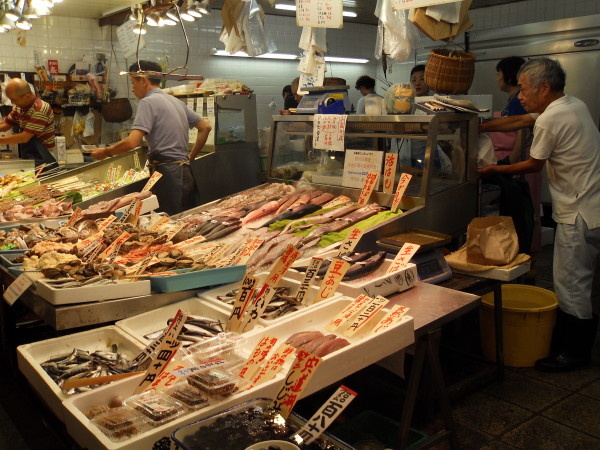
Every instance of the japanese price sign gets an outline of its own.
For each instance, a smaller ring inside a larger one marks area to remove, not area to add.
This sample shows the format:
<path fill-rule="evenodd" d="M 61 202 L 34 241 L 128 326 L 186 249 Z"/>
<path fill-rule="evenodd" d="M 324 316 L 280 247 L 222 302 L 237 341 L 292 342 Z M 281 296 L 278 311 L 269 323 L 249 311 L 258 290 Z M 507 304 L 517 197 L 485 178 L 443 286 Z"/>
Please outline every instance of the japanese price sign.
<path fill-rule="evenodd" d="M 198 235 L 186 240 L 185 240 L 173 245 L 174 248 L 180 249 L 204 242 L 206 239 L 203 235 Z"/>
<path fill-rule="evenodd" d="M 340 257 L 343 255 L 351 253 L 354 249 L 358 243 L 364 233 L 364 231 L 358 228 L 352 228 L 348 233 L 345 240 L 341 245 L 337 256 Z"/>
<path fill-rule="evenodd" d="M 334 151 L 344 151 L 344 137 L 347 118 L 347 115 L 321 114 L 315 114 L 313 121 L 313 148 Z"/>
<path fill-rule="evenodd" d="M 326 209 L 331 208 L 347 203 L 351 201 L 351 199 L 345 196 L 341 195 L 340 195 L 324 205 L 323 204 L 322 210 Z"/>
<path fill-rule="evenodd" d="M 420 247 L 420 245 L 416 244 L 408 243 L 404 243 L 402 247 L 389 267 L 386 274 L 389 274 L 395 272 L 404 268 Z"/>
<path fill-rule="evenodd" d="M 38 279 L 44 276 L 40 273 L 35 273 L 29 274 L 23 273 L 12 282 L 8 287 L 3 294 L 3 297 L 8 304 L 12 306 L 17 299 Z"/>
<path fill-rule="evenodd" d="M 262 244 L 264 240 L 260 238 L 253 238 L 255 239 L 250 239 L 244 244 L 242 249 L 237 258 L 233 263 L 237 265 L 244 265 Z"/>
<path fill-rule="evenodd" d="M 239 289 L 233 304 L 233 309 L 226 325 L 226 331 L 237 331 L 242 322 L 242 318 L 249 302 L 250 302 L 258 280 L 253 276 L 246 274 Z"/>
<path fill-rule="evenodd" d="M 128 221 L 129 216 L 134 213 L 135 209 L 136 209 L 138 204 L 141 204 L 141 202 L 138 198 L 128 205 L 120 219 L 120 222 L 125 223 L 129 222 Z"/>
<path fill-rule="evenodd" d="M 114 253 L 118 254 L 118 252 L 123 243 L 128 240 L 132 235 L 125 231 L 114 241 L 100 254 L 100 258 L 104 259 L 110 256 Z"/>
<path fill-rule="evenodd" d="M 176 353 L 182 342 L 177 339 L 185 323 L 186 317 L 179 309 L 165 334 L 164 339 L 156 350 L 156 354 L 148 369 L 144 375 L 142 380 L 134 392 L 134 394 L 140 393 L 146 390 L 156 379 L 163 371 L 166 366 Z"/>
<path fill-rule="evenodd" d="M 135 226 L 138 223 L 142 208 L 144 202 L 138 199 L 137 199 L 132 203 L 135 205 L 131 213 L 127 218 L 126 222 L 131 224 Z"/>
<path fill-rule="evenodd" d="M 342 385 L 321 407 L 292 438 L 293 441 L 298 442 L 304 445 L 309 445 L 323 433 L 335 420 L 357 395 L 357 393 Z"/>
<path fill-rule="evenodd" d="M 397 154 L 387 153 L 385 156 L 384 171 L 383 192 L 387 194 L 391 194 L 395 191 L 393 191 L 395 180 L 395 175 L 397 166 L 398 156 Z"/>
<path fill-rule="evenodd" d="M 116 216 L 111 214 L 110 216 L 102 220 L 98 226 L 98 231 L 102 231 L 117 219 L 117 217 Z"/>
<path fill-rule="evenodd" d="M 353 317 L 360 311 L 373 299 L 363 294 L 358 297 L 346 307 L 330 322 L 325 326 L 326 330 L 334 332 L 338 329 L 344 326 Z"/>
<path fill-rule="evenodd" d="M 271 350 L 277 342 L 277 338 L 267 335 L 262 337 L 250 354 L 248 359 L 240 371 L 239 376 L 247 380 L 251 380 L 255 375 L 259 369 L 264 363 Z"/>
<path fill-rule="evenodd" d="M 371 172 L 380 173 L 383 162 L 383 153 L 379 151 L 363 150 L 358 150 L 348 149 L 345 153 L 342 183 L 344 187 L 363 188 L 367 175 Z"/>
<path fill-rule="evenodd" d="M 373 329 L 372 333 L 376 333 L 384 330 L 399 322 L 402 318 L 408 311 L 410 308 L 400 305 L 394 305 L 390 310 Z"/>
<path fill-rule="evenodd" d="M 266 364 L 261 366 L 252 380 L 252 385 L 249 389 L 268 381 L 274 378 L 296 351 L 295 347 L 282 343 L 275 351 Z"/>
<path fill-rule="evenodd" d="M 351 323 L 348 329 L 344 332 L 344 336 L 349 337 L 353 336 L 386 305 L 390 301 L 385 298 L 381 296 L 377 296 L 377 297 L 369 302 L 358 314 L 355 318 L 351 320 Z"/>
<path fill-rule="evenodd" d="M 162 216 L 156 221 L 148 228 L 148 231 L 155 231 L 167 224 L 172 220 L 165 216 Z"/>
<path fill-rule="evenodd" d="M 379 174 L 374 172 L 371 172 L 367 174 L 358 202 L 358 204 L 363 206 L 367 204 L 372 193 L 376 187 L 378 182 Z"/>
<path fill-rule="evenodd" d="M 321 358 L 302 350 L 297 352 L 297 356 L 290 369 L 281 387 L 275 397 L 271 405 L 274 409 L 279 410 L 283 417 L 287 418 L 291 412 L 296 402 L 301 396 L 302 391 L 305 389 L 321 361 Z"/>
<path fill-rule="evenodd" d="M 304 26 L 320 28 L 343 28 L 343 11 L 342 0 L 296 0 L 296 18 L 297 26 L 302 27 Z"/>
<path fill-rule="evenodd" d="M 156 171 L 150 176 L 150 177 L 142 190 L 142 192 L 150 191 L 151 189 L 154 185 L 162 176 L 162 174 Z"/>
<path fill-rule="evenodd" d="M 175 362 L 171 361 L 166 367 L 161 374 L 158 375 L 153 383 L 146 390 L 150 390 L 163 389 L 167 388 L 175 384 L 180 378 L 173 372 L 185 369 L 185 367 L 179 362 Z"/>
<path fill-rule="evenodd" d="M 391 209 L 392 213 L 397 211 L 402 197 L 409 183 L 412 178 L 412 175 L 406 173 L 402 173 L 400 177 L 399 183 L 396 190 L 392 204 Z"/>
<path fill-rule="evenodd" d="M 313 300 L 307 295 L 310 291 L 310 287 L 311 287 L 316 278 L 316 275 L 323 262 L 322 258 L 313 257 L 311 260 L 298 290 L 295 297 L 298 302 L 302 304 L 308 305 L 312 304 Z"/>
<path fill-rule="evenodd" d="M 83 212 L 80 207 L 77 207 L 69 219 L 66 224 L 67 227 L 72 227 L 77 221 L 83 217 Z"/>
<path fill-rule="evenodd" d="M 333 259 L 321 283 L 319 291 L 315 300 L 316 303 L 327 299 L 334 295 L 341 281 L 351 264 L 348 262 L 338 258 L 333 258 Z"/>

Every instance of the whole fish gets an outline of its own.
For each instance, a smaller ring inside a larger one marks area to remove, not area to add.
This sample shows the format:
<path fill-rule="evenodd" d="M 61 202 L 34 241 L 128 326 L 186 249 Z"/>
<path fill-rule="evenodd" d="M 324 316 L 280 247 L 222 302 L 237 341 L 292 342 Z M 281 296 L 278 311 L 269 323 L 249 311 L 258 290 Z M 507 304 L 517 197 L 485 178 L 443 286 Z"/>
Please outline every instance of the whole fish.
<path fill-rule="evenodd" d="M 212 233 L 207 236 L 206 235 L 206 240 L 214 240 L 222 238 L 228 235 L 241 228 L 241 223 L 236 223 L 238 224 L 231 225 L 216 232 Z"/>
<path fill-rule="evenodd" d="M 290 222 L 286 225 L 282 231 L 284 233 L 290 230 L 292 226 L 298 223 L 305 222 L 307 224 L 297 227 L 296 227 L 294 231 L 299 230 L 313 226 L 316 224 L 327 223 L 337 218 L 342 217 L 360 208 L 360 205 L 349 205 L 340 207 L 319 215 L 305 218 L 301 218 Z"/>
<path fill-rule="evenodd" d="M 279 201 L 280 205 L 276 212 L 276 214 L 280 214 L 281 213 L 287 209 L 293 204 L 297 201 L 301 194 L 301 191 L 300 191 L 286 195 Z"/>
<path fill-rule="evenodd" d="M 295 219 L 312 213 L 322 208 L 320 205 L 308 204 L 305 203 L 295 207 L 293 209 L 289 209 L 278 215 L 263 225 L 268 227 L 270 225 L 276 222 L 283 220 Z"/>
<path fill-rule="evenodd" d="M 366 275 L 376 270 L 381 266 L 385 259 L 386 255 L 386 251 L 381 251 L 367 259 L 362 261 L 356 262 L 350 267 L 344 276 L 342 280 L 345 281 L 356 279 Z"/>
<path fill-rule="evenodd" d="M 241 220 L 242 226 L 249 222 L 255 220 L 272 213 L 276 211 L 280 207 L 279 201 L 275 200 L 266 203 L 259 208 L 252 211 Z"/>

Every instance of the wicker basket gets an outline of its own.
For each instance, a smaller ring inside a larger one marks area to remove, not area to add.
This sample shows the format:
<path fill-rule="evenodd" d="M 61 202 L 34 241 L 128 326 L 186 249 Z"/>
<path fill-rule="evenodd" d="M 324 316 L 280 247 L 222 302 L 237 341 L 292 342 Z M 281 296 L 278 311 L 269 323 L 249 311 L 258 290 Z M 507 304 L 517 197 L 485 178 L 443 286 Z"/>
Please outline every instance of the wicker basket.
<path fill-rule="evenodd" d="M 439 49 L 433 49 L 426 64 L 425 73 L 425 81 L 431 90 L 441 94 L 463 94 L 468 92 L 473 80 L 475 67 L 474 66 L 475 56 L 471 53 L 459 50 Z"/>
<path fill-rule="evenodd" d="M 346 85 L 346 80 L 342 78 L 334 77 L 325 77 L 323 82 L 323 86 L 341 86 Z"/>
<path fill-rule="evenodd" d="M 132 117 L 133 112 L 131 104 L 128 98 L 116 98 L 109 100 L 111 101 L 102 104 L 101 110 L 103 119 L 107 122 L 118 123 L 124 122 L 128 120 Z"/>

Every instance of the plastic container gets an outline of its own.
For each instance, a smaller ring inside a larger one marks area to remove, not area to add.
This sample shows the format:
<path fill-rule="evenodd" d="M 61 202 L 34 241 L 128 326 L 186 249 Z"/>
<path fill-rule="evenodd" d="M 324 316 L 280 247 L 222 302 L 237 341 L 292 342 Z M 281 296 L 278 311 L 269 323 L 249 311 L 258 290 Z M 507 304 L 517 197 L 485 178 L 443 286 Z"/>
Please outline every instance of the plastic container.
<path fill-rule="evenodd" d="M 228 371 L 221 369 L 213 369 L 205 372 L 189 376 L 187 380 L 189 384 L 202 392 L 214 397 L 222 398 L 230 396 L 238 389 L 237 385 L 240 378 Z"/>
<path fill-rule="evenodd" d="M 556 296 L 552 291 L 533 286 L 514 284 L 504 284 L 502 288 L 504 352 L 504 361 L 507 366 L 518 367 L 532 367 L 538 359 L 548 356 L 556 310 L 558 304 Z M 482 348 L 484 356 L 489 359 L 495 361 L 494 299 L 493 293 L 488 293 L 482 297 L 482 307 L 480 311 L 480 319 Z"/>
<path fill-rule="evenodd" d="M 150 277 L 152 291 L 163 293 L 195 289 L 203 287 L 216 285 L 238 281 L 242 279 L 246 271 L 246 265 L 237 265 L 233 266 L 211 269 L 207 269 L 199 271 L 195 271 L 166 276 L 156 276 Z"/>
<path fill-rule="evenodd" d="M 197 410 L 205 407 L 209 405 L 210 401 L 207 395 L 196 388 L 185 382 L 181 382 L 170 388 L 166 392 L 169 396 L 182 403 L 190 409 Z"/>
<path fill-rule="evenodd" d="M 151 425 L 157 427 L 166 423 L 187 412 L 183 404 L 171 397 L 161 392 L 155 391 L 150 391 L 130 397 L 125 401 L 125 405 L 138 411 L 148 418 Z"/>
<path fill-rule="evenodd" d="M 136 435 L 151 429 L 148 419 L 144 415 L 139 412 L 126 407 L 120 407 L 109 410 L 94 417 L 92 421 L 108 438 L 114 442 L 120 442 L 125 441 Z"/>

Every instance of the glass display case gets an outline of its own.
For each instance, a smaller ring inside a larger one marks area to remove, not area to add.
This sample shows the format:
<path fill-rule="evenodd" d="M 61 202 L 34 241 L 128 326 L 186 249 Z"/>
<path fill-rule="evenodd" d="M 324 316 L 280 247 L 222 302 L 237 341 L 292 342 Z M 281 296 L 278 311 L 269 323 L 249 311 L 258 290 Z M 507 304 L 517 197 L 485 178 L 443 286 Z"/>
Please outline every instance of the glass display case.
<path fill-rule="evenodd" d="M 386 207 L 391 205 L 394 195 L 382 193 L 381 183 L 386 152 L 398 154 L 398 161 L 395 176 L 396 186 L 402 173 L 409 173 L 413 176 L 399 207 L 406 213 L 392 223 L 384 225 L 377 230 L 377 235 L 402 227 L 417 227 L 457 235 L 465 230 L 468 223 L 477 213 L 478 186 L 476 173 L 478 120 L 476 114 L 462 113 L 445 113 L 434 115 L 348 116 L 344 132 L 344 151 L 316 150 L 313 145 L 314 116 L 307 115 L 285 116 L 274 116 L 271 134 L 268 170 L 268 181 L 282 181 L 297 182 L 302 179 L 333 193 L 346 195 L 354 200 L 358 199 L 361 184 L 352 176 L 361 173 L 360 155 L 367 155 L 370 164 L 378 166 L 380 185 L 371 199 Z M 368 172 L 364 168 L 363 177 Z"/>

